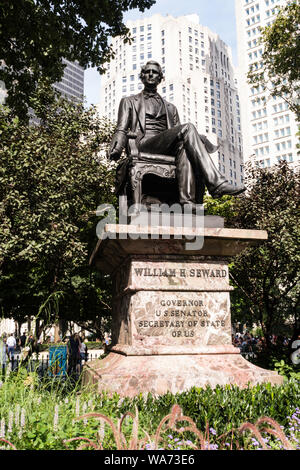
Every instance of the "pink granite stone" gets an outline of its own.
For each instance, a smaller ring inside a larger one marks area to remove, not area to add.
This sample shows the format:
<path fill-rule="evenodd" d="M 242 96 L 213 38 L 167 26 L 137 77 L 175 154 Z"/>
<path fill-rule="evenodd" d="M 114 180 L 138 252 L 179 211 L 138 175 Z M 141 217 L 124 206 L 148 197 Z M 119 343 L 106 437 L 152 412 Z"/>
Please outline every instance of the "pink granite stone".
<path fill-rule="evenodd" d="M 204 387 L 208 385 L 214 388 L 218 385 L 232 384 L 243 388 L 265 382 L 269 382 L 273 384 L 282 384 L 282 378 L 277 373 L 265 370 L 255 366 L 247 361 L 239 354 L 186 355 L 176 355 L 126 356 L 112 352 L 102 361 L 89 362 L 84 377 L 84 384 L 93 384 L 99 392 L 106 391 L 111 394 L 115 392 L 122 397 L 133 397 L 141 393 L 146 394 L 150 392 L 155 395 L 161 395 L 169 392 L 174 393 L 187 391 L 192 387 Z"/>
<path fill-rule="evenodd" d="M 149 392 L 159 395 L 169 391 L 175 393 L 187 390 L 193 386 L 200 387 L 233 384 L 243 387 L 264 382 L 279 384 L 283 381 L 277 373 L 259 368 L 245 360 L 231 342 L 230 292 L 233 288 L 229 285 L 228 258 L 250 245 L 260 243 L 268 237 L 265 231 L 207 228 L 199 230 L 176 227 L 141 227 L 118 225 L 108 225 L 105 230 L 111 237 L 99 242 L 90 261 L 97 268 L 112 275 L 114 288 L 113 305 L 112 340 L 111 351 L 105 359 L 87 363 L 84 369 L 84 383 L 93 383 L 99 391 L 116 392 L 122 396 L 131 396 Z M 196 233 L 204 235 L 204 245 L 198 250 L 186 250 L 185 235 Z M 147 238 L 148 234 L 156 232 L 156 239 Z M 136 238 L 141 234 L 145 238 Z M 133 234 L 135 239 L 127 236 Z"/>

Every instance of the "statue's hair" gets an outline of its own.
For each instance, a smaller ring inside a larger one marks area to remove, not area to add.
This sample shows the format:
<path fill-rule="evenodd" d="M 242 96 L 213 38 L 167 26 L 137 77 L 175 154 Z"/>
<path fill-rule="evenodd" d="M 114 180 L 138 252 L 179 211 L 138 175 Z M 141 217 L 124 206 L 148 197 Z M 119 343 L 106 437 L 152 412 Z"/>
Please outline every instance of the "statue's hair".
<path fill-rule="evenodd" d="M 164 78 L 164 77 L 161 65 L 157 62 L 153 60 L 151 60 L 146 63 L 146 64 L 141 67 L 141 71 L 139 75 L 139 78 L 142 79 L 144 73 L 147 65 L 152 64 L 157 66 L 159 70 L 160 79 L 163 80 Z"/>

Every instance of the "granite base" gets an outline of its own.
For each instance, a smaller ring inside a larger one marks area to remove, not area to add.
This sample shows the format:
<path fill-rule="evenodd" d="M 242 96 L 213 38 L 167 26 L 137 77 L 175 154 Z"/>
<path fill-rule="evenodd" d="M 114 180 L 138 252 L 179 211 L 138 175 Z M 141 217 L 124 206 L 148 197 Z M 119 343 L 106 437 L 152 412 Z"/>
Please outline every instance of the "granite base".
<path fill-rule="evenodd" d="M 241 357 L 239 349 L 232 346 L 231 331 L 230 290 L 228 263 L 245 248 L 261 243 L 267 239 L 267 232 L 259 230 L 226 229 L 221 222 L 218 227 L 211 227 L 205 221 L 201 228 L 170 226 L 105 225 L 105 237 L 99 241 L 89 263 L 101 271 L 111 275 L 113 281 L 112 324 L 112 345 L 107 358 L 86 363 L 83 375 L 83 384 L 93 384 L 99 392 L 117 393 L 123 397 L 151 393 L 157 395 L 187 391 L 192 387 L 201 387 L 233 384 L 242 388 L 261 383 L 281 384 L 283 380 L 277 373 L 257 367 Z M 186 246 L 191 237 L 202 238 L 204 243 Z"/>
<path fill-rule="evenodd" d="M 245 360 L 239 353 L 229 354 L 169 355 L 156 355 L 126 356 L 118 353 L 110 352 L 106 358 L 89 362 L 84 371 L 83 384 L 93 384 L 99 393 L 105 391 L 111 394 L 116 393 L 123 397 L 133 397 L 137 395 L 151 393 L 157 396 L 170 392 L 174 394 L 187 391 L 192 387 L 198 387 L 203 388 L 207 386 L 214 388 L 218 385 L 223 386 L 230 384 L 243 388 L 266 382 L 273 384 L 282 384 L 282 378 L 277 373 L 260 368 Z"/>

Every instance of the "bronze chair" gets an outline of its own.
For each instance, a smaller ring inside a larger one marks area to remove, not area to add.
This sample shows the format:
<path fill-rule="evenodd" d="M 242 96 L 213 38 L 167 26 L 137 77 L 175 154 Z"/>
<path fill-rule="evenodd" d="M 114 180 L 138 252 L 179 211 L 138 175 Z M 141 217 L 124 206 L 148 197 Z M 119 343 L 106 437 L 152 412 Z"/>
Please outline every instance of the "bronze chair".
<path fill-rule="evenodd" d="M 143 201 L 146 195 L 143 190 L 150 192 L 153 195 L 156 191 L 157 197 L 157 202 L 174 202 L 174 194 L 176 199 L 177 192 L 176 175 L 175 156 L 173 156 L 140 152 L 136 144 L 136 135 L 128 133 L 127 158 L 128 183 L 124 192 L 131 204 L 147 204 L 147 201 Z M 162 182 L 160 178 L 167 180 Z"/>

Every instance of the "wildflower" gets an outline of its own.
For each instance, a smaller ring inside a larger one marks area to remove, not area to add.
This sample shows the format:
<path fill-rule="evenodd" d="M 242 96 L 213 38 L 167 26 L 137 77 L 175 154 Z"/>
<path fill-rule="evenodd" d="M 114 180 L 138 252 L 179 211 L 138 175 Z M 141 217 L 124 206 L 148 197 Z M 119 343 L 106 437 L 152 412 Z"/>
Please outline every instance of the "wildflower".
<path fill-rule="evenodd" d="M 13 421 L 13 415 L 14 415 L 12 411 L 9 411 L 8 426 L 8 427 L 7 431 L 8 435 L 12 433 Z"/>
<path fill-rule="evenodd" d="M 34 380 L 32 376 L 28 376 L 24 381 L 25 382 L 23 382 L 25 386 L 33 386 Z"/>
<path fill-rule="evenodd" d="M 0 426 L 0 437 L 3 438 L 5 437 L 5 420 L 6 419 L 2 418 Z"/>
<path fill-rule="evenodd" d="M 105 422 L 101 420 L 101 422 L 100 426 L 98 430 L 98 434 L 100 442 L 103 442 L 105 433 Z"/>
<path fill-rule="evenodd" d="M 82 409 L 83 413 L 85 413 L 87 408 L 87 404 L 85 403 L 84 402 Z M 84 418 L 83 422 L 86 427 L 88 421 L 87 418 Z"/>
<path fill-rule="evenodd" d="M 259 442 L 254 438 L 252 438 L 252 444 L 255 446 L 259 446 Z"/>
<path fill-rule="evenodd" d="M 58 430 L 59 411 L 59 405 L 56 405 L 55 408 L 54 415 L 53 426 L 53 430 L 56 431 Z"/>
<path fill-rule="evenodd" d="M 25 409 L 23 408 L 21 409 L 21 413 L 20 424 L 21 428 L 24 428 L 25 426 Z"/>
<path fill-rule="evenodd" d="M 75 408 L 75 412 L 76 416 L 79 416 L 80 412 L 80 398 L 78 397 L 77 396 Z"/>
<path fill-rule="evenodd" d="M 20 405 L 18 404 L 16 405 L 15 418 L 15 426 L 18 427 L 19 427 L 19 419 L 20 409 Z"/>
<path fill-rule="evenodd" d="M 215 432 L 214 428 L 210 427 L 209 429 L 211 433 L 211 434 L 216 435 L 216 430 Z"/>
<path fill-rule="evenodd" d="M 209 450 L 218 450 L 218 445 L 216 444 L 210 444 L 209 448 L 211 449 Z"/>

